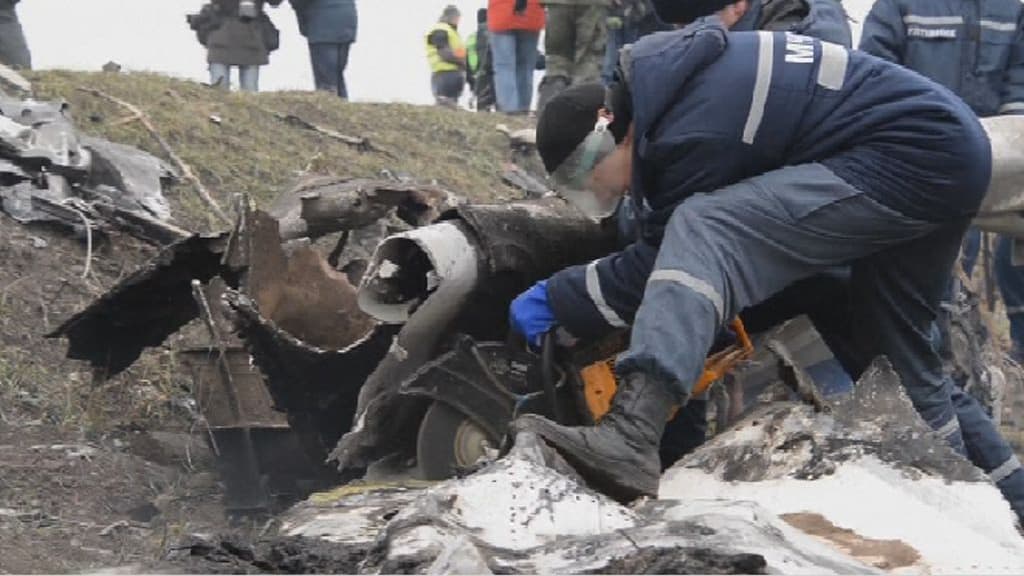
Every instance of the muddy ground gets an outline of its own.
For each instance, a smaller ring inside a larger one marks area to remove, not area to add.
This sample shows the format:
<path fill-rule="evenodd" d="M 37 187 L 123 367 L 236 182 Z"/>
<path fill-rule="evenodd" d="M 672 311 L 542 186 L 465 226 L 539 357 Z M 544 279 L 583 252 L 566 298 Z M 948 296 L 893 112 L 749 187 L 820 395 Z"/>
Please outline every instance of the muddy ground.
<path fill-rule="evenodd" d="M 109 381 L 95 381 L 87 365 L 64 359 L 65 342 L 45 339 L 44 335 L 156 254 L 156 248 L 125 235 L 97 238 L 90 258 L 84 240 L 62 230 L 21 226 L 0 212 L 0 573 L 85 571 L 114 566 L 156 566 L 171 548 L 197 535 L 229 534 L 247 541 L 273 529 L 264 519 L 228 520 L 221 504 L 222 487 L 207 440 L 207 430 L 189 395 L 190 376 L 173 351 L 206 343 L 205 331 L 194 326 L 147 353 L 132 367 Z M 309 173 L 364 177 L 415 175 L 473 199 L 514 198 L 522 194 L 504 185 L 499 175 L 510 156 L 507 137 L 494 130 L 499 121 L 519 128 L 525 121 L 424 107 L 348 104 L 322 94 L 280 93 L 254 96 L 216 91 L 202 85 L 149 74 L 130 75 L 34 71 L 30 76 L 40 98 L 68 100 L 80 131 L 136 146 L 168 159 L 152 137 L 137 121 L 125 120 L 127 112 L 82 89 L 96 89 L 138 105 L 181 157 L 191 164 L 220 206 L 231 207 L 233 194 L 247 191 L 258 205 L 268 206 L 276 195 Z M 187 183 L 178 183 L 166 192 L 177 225 L 206 232 L 221 228 Z M 368 138 L 387 153 L 362 150 L 275 118 L 280 111 L 344 133 Z"/>
<path fill-rule="evenodd" d="M 185 381 L 168 350 L 151 352 L 136 367 L 108 382 L 94 384 L 86 366 L 63 359 L 63 343 L 42 338 L 48 329 L 103 291 L 153 253 L 153 249 L 125 236 L 95 246 L 88 276 L 82 279 L 86 254 L 80 241 L 55 230 L 22 227 L 0 214 L 0 402 L 0 572 L 66 572 L 158 558 L 167 544 L 190 532 L 222 529 L 228 525 L 220 509 L 218 479 L 198 421 L 190 411 Z"/>
<path fill-rule="evenodd" d="M 222 487 L 207 440 L 207 430 L 189 395 L 190 378 L 173 351 L 204 343 L 202 329 L 190 329 L 145 354 L 132 368 L 108 381 L 96 381 L 86 365 L 64 359 L 64 342 L 45 339 L 45 334 L 156 254 L 156 248 L 121 234 L 97 242 L 89 258 L 83 240 L 64 231 L 22 226 L 0 213 L 0 573 L 80 572 L 115 567 L 178 572 L 342 572 L 354 570 L 368 551 L 274 537 L 275 523 L 263 518 L 228 519 L 221 504 Z M 140 105 L 181 155 L 194 166 L 221 206 L 230 206 L 233 192 L 250 192 L 259 205 L 266 205 L 304 171 L 374 178 L 384 169 L 393 174 L 414 174 L 470 198 L 496 200 L 521 196 L 503 185 L 497 175 L 509 157 L 508 141 L 493 129 L 499 121 L 515 126 L 514 120 L 423 107 L 343 104 L 325 95 L 280 94 L 254 96 L 222 93 L 191 83 L 148 75 L 83 74 L 62 72 L 32 74 L 41 96 L 68 98 L 82 130 L 164 155 L 138 123 L 123 122 L 125 112 L 77 89 L 93 87 Z M 367 153 L 276 120 L 275 111 L 289 111 L 343 132 L 367 136 L 390 155 Z M 206 231 L 218 227 L 186 183 L 171 188 L 167 196 L 179 225 Z M 685 564 L 641 554 L 621 561 L 623 571 L 713 569 L 715 560 L 696 554 Z"/>

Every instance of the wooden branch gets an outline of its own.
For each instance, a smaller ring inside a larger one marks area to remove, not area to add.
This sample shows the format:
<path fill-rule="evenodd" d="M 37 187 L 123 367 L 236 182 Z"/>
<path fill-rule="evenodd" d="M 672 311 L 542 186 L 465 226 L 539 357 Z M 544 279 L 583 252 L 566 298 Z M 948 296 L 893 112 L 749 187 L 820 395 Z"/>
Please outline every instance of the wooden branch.
<path fill-rule="evenodd" d="M 135 105 L 97 89 L 85 87 L 78 87 L 79 91 L 87 93 L 120 106 L 131 113 L 130 119 L 140 122 L 166 153 L 179 169 L 183 177 L 191 183 L 200 198 L 214 213 L 222 222 L 230 226 L 233 222 L 213 198 L 189 165 L 179 156 L 165 139 L 158 132 L 147 115 Z"/>
<path fill-rule="evenodd" d="M 393 154 L 374 145 L 366 137 L 346 135 L 335 130 L 318 125 L 308 121 L 294 114 L 284 114 L 268 109 L 264 109 L 264 111 L 285 123 L 293 126 L 318 133 L 353 147 L 360 151 L 367 151 L 379 153 L 392 159 L 397 159 Z"/>

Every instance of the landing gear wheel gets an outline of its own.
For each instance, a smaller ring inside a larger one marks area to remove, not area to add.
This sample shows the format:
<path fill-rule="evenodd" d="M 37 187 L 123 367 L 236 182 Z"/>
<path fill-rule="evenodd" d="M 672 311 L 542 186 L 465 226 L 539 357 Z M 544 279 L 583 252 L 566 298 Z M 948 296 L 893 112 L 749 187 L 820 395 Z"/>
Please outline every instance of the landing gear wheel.
<path fill-rule="evenodd" d="M 441 480 L 453 477 L 458 470 L 469 468 L 483 461 L 496 457 L 501 440 L 493 438 L 470 418 L 446 403 L 435 401 L 427 411 L 420 426 L 417 442 L 417 460 L 423 478 L 427 480 Z"/>

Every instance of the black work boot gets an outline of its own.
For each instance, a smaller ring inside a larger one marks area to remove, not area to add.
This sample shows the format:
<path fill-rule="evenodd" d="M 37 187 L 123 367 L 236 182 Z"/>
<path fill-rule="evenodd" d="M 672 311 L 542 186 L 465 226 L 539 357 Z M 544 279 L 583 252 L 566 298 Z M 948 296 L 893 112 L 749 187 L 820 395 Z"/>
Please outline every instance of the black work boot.
<path fill-rule="evenodd" d="M 538 415 L 530 414 L 519 417 L 513 424 L 514 432 L 535 432 L 561 454 L 580 474 L 593 487 L 621 502 L 628 502 L 642 496 L 656 497 L 661 473 L 659 445 L 669 415 L 676 401 L 663 384 L 638 373 L 626 377 L 619 384 L 610 412 L 595 426 L 571 427 L 560 425 Z"/>

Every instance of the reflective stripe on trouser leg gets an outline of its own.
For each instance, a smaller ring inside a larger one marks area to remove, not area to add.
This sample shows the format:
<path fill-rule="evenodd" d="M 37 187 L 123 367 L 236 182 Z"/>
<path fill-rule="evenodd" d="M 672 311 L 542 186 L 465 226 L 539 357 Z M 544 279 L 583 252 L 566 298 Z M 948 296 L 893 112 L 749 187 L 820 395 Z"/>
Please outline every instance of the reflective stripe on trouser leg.
<path fill-rule="evenodd" d="M 998 483 L 1006 479 L 1016 471 L 1021 469 L 1021 464 L 1016 455 L 1013 455 L 996 469 L 989 472 L 989 476 L 992 481 Z"/>
<path fill-rule="evenodd" d="M 716 312 L 716 320 L 720 325 L 723 321 L 723 310 L 724 306 L 723 299 L 720 293 L 709 283 L 681 270 L 655 270 L 651 275 L 649 282 L 665 281 L 674 282 L 706 298 L 713 305 Z"/>
<path fill-rule="evenodd" d="M 954 414 L 945 425 L 943 425 L 936 429 L 936 434 L 946 442 L 953 450 L 962 455 L 967 455 L 966 444 L 961 429 L 959 420 Z"/>
<path fill-rule="evenodd" d="M 712 287 L 722 300 L 719 308 L 710 297 L 676 282 L 650 281 L 633 324 L 631 348 L 619 358 L 618 369 L 623 375 L 638 371 L 665 381 L 684 399 L 702 371 L 705 356 L 721 326 L 721 321 L 799 281 L 835 265 L 868 260 L 875 266 L 860 266 L 861 284 L 888 287 L 882 280 L 898 265 L 918 270 L 901 290 L 868 293 L 886 302 L 875 304 L 871 315 L 897 330 L 889 339 L 879 335 L 883 328 L 862 327 L 856 339 L 862 350 L 861 370 L 878 354 L 896 355 L 892 360 L 917 407 L 935 429 L 947 424 L 952 417 L 951 386 L 941 379 L 941 365 L 928 336 L 944 283 L 949 276 L 963 230 L 908 217 L 877 203 L 821 165 L 809 164 L 777 170 L 716 191 L 688 198 L 671 214 L 654 268 L 659 271 L 682 271 Z M 931 253 L 907 252 L 903 246 L 937 232 L 953 237 L 948 261 Z M 938 286 L 937 293 L 923 292 L 932 284 Z"/>
<path fill-rule="evenodd" d="M 961 388 L 957 388 L 953 393 L 952 398 L 959 422 L 968 457 L 973 464 L 988 474 L 1019 517 L 1024 517 L 1024 471 L 1012 448 L 975 398 Z"/>

